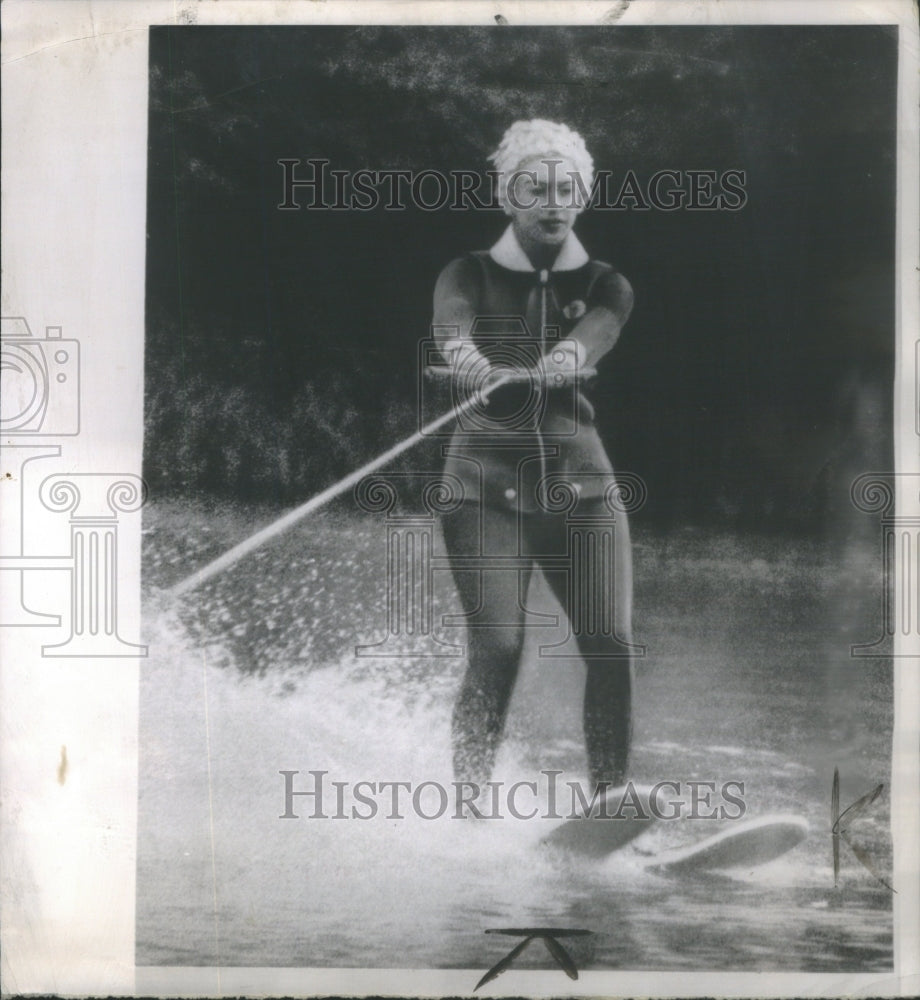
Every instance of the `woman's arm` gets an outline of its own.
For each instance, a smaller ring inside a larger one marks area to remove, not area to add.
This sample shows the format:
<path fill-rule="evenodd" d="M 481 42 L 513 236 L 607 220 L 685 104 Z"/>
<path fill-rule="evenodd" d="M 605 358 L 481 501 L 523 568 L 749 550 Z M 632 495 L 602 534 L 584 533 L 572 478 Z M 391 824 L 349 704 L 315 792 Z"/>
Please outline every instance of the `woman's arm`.
<path fill-rule="evenodd" d="M 440 274 L 434 290 L 432 333 L 445 363 L 457 369 L 481 361 L 485 364 L 485 359 L 477 350 L 471 336 L 471 329 L 477 314 L 477 304 L 479 297 L 479 274 L 475 262 L 462 258 L 449 263 Z"/>
<path fill-rule="evenodd" d="M 597 278 L 590 291 L 588 311 L 565 338 L 557 343 L 547 356 L 546 370 L 571 375 L 585 369 L 591 369 L 616 343 L 633 307 L 633 291 L 627 279 L 612 269 Z M 489 363 L 476 348 L 470 332 L 477 315 L 480 275 L 475 262 L 466 258 L 460 258 L 450 263 L 441 273 L 435 287 L 432 332 L 445 363 L 453 368 L 456 375 L 481 369 Z M 552 357 L 560 348 L 568 355 L 563 362 L 556 363 Z"/>
<path fill-rule="evenodd" d="M 591 368 L 616 344 L 632 310 L 634 299 L 632 288 L 626 278 L 612 270 L 598 278 L 591 292 L 588 311 L 564 340 L 560 341 L 557 347 L 567 348 L 576 352 L 578 369 Z"/>

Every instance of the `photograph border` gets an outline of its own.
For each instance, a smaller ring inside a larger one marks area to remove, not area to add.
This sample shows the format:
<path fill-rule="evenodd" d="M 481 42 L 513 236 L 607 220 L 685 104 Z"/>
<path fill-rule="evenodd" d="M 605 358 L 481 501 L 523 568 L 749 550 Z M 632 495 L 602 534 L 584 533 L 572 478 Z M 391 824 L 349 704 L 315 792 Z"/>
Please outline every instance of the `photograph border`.
<path fill-rule="evenodd" d="M 139 675 L 143 654 L 140 603 L 141 485 L 148 68 L 147 27 L 165 24 L 312 24 L 563 25 L 896 24 L 899 28 L 896 273 L 895 470 L 865 470 L 895 476 L 897 518 L 920 536 L 920 432 L 915 411 L 920 394 L 920 159 L 918 155 L 918 26 L 911 0 L 866 3 L 774 0 L 708 0 L 704 2 L 484 2 L 480 0 L 282 0 L 270 3 L 239 0 L 6 0 L 2 10 L 3 317 L 26 317 L 33 333 L 57 329 L 80 344 L 80 433 L 40 442 L 61 452 L 39 473 L 95 477 L 82 483 L 84 497 L 106 478 L 133 483 L 139 497 L 106 516 L 118 524 L 118 636 L 123 644 L 108 655 L 48 654 L 40 629 L 4 628 L 0 634 L 0 775 L 3 791 L 0 921 L 3 994 L 37 993 L 168 996 L 261 995 L 470 995 L 481 970 L 446 970 L 134 967 Z M 920 628 L 915 615 L 896 618 L 891 798 L 894 851 L 894 974 L 803 974 L 586 971 L 573 983 L 558 974 L 510 969 L 489 990 L 494 995 L 559 996 L 894 996 L 920 993 L 920 752 Z M 36 513 L 64 559 L 70 534 L 51 499 Z M 919 559 L 898 549 L 896 580 L 917 596 Z M 58 566 L 47 565 L 49 591 L 65 604 Z M 4 578 L 3 606 L 21 597 Z M 7 525 L 2 556 L 23 559 L 10 548 Z M 14 444 L 4 438 L 5 469 Z"/>

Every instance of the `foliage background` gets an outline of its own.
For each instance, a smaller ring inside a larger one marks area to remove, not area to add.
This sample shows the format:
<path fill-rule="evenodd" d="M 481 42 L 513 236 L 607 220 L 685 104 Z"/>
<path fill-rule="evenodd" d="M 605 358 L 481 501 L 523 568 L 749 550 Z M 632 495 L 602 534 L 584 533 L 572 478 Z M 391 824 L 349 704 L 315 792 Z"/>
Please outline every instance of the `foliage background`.
<path fill-rule="evenodd" d="M 644 179 L 661 169 L 744 169 L 749 202 L 740 212 L 593 211 L 579 221 L 579 234 L 594 256 L 613 262 L 632 282 L 638 303 L 621 342 L 605 361 L 597 387 L 598 424 L 618 467 L 640 474 L 650 490 L 643 516 L 659 523 L 725 520 L 739 525 L 814 529 L 847 507 L 848 484 L 858 472 L 891 467 L 891 392 L 894 358 L 894 301 L 896 28 L 881 27 L 594 27 L 590 28 L 204 27 L 152 28 L 150 54 L 145 476 L 156 494 L 224 496 L 286 504 L 305 499 L 416 428 L 416 342 L 427 334 L 433 283 L 442 266 L 464 250 L 490 246 L 505 225 L 500 212 L 277 211 L 283 194 L 280 158 L 328 157 L 332 169 L 483 169 L 506 125 L 520 117 L 564 119 L 583 134 L 598 166 Z M 402 469 L 437 468 L 431 446 L 405 457 Z"/>

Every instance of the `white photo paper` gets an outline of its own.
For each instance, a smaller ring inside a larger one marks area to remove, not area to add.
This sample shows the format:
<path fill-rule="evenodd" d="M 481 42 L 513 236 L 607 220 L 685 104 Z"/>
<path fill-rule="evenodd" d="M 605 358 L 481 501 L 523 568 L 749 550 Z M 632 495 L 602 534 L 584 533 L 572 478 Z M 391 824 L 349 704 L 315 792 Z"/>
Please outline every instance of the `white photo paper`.
<path fill-rule="evenodd" d="M 912 3 L 798 3 L 160 2 L 8 2 L 3 5 L 2 533 L 0 537 L 3 994 L 186 996 L 903 996 L 920 988 L 920 698 L 918 216 L 917 21 Z"/>

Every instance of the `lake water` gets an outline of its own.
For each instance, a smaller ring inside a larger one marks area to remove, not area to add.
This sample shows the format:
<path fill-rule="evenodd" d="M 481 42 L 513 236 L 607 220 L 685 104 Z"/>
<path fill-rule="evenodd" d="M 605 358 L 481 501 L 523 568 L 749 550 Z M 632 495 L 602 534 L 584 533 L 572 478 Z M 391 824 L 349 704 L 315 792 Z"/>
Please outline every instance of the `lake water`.
<path fill-rule="evenodd" d="M 789 854 L 763 868 L 671 879 L 643 870 L 644 853 L 693 842 L 732 822 L 685 818 L 659 824 L 632 845 L 600 862 L 560 855 L 537 844 L 553 821 L 426 819 L 388 819 L 388 796 L 373 819 L 311 819 L 308 799 L 298 800 L 299 819 L 284 819 L 283 770 L 299 770 L 296 788 L 310 787 L 309 770 L 325 770 L 329 782 L 390 781 L 451 783 L 449 719 L 463 660 L 412 657 L 409 640 L 403 657 L 355 657 L 354 644 L 380 637 L 385 620 L 385 555 L 379 524 L 338 512 L 321 516 L 176 609 L 157 592 L 255 526 L 243 514 L 211 515 L 192 509 L 160 507 L 145 521 L 146 637 L 151 655 L 142 667 L 137 929 L 137 965 L 307 966 L 486 969 L 515 943 L 484 931 L 500 927 L 547 926 L 589 929 L 592 935 L 565 940 L 580 969 L 876 971 L 892 963 L 891 894 L 842 846 L 840 885 L 833 884 L 829 797 L 834 766 L 840 768 L 843 807 L 883 781 L 887 791 L 851 828 L 879 874 L 890 880 L 891 852 L 888 811 L 892 703 L 890 662 L 851 659 L 848 646 L 877 635 L 878 568 L 868 548 L 830 553 L 801 541 L 688 531 L 661 533 L 635 526 L 636 638 L 648 647 L 638 666 L 633 779 L 637 782 L 743 782 L 746 818 L 778 812 L 802 814 L 810 823 L 810 835 Z M 495 779 L 541 780 L 545 769 L 587 786 L 580 720 L 583 668 L 577 658 L 540 658 L 536 648 L 555 634 L 548 626 L 531 631 Z M 531 945 L 516 967 L 552 968 L 546 949 Z M 457 609 L 447 574 L 439 574 L 437 609 Z M 547 613 L 557 610 L 539 578 L 529 602 Z"/>

